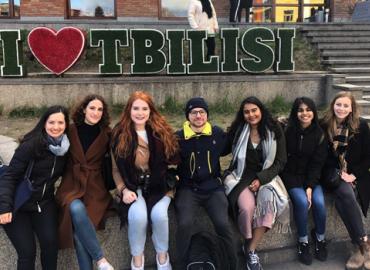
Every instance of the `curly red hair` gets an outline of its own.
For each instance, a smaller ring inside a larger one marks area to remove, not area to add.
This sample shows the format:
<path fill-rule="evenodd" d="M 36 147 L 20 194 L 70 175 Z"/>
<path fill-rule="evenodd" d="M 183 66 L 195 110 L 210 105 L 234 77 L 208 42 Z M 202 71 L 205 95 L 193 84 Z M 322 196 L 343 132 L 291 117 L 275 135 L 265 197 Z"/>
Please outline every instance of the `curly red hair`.
<path fill-rule="evenodd" d="M 154 105 L 152 97 L 147 93 L 143 91 L 135 91 L 130 96 L 120 118 L 119 122 L 113 130 L 112 135 L 113 139 L 112 142 L 117 142 L 115 154 L 121 157 L 127 158 L 131 153 L 134 136 L 136 136 L 135 125 L 131 118 L 131 109 L 134 102 L 139 99 L 146 102 L 150 109 L 150 115 L 146 125 L 150 127 L 155 135 L 161 140 L 164 145 L 165 155 L 168 160 L 175 155 L 179 148 L 178 140 L 172 128 L 167 122 L 164 116 L 161 115 Z"/>

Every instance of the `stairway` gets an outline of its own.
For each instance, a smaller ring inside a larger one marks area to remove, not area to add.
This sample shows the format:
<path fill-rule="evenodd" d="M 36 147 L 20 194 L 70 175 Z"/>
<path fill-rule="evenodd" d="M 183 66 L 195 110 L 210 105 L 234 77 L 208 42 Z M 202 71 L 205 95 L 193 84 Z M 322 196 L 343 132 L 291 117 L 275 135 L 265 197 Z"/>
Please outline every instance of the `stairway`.
<path fill-rule="evenodd" d="M 349 23 L 329 23 L 331 24 L 311 25 L 303 25 L 300 29 L 301 32 L 313 46 L 319 50 L 321 59 L 321 63 L 327 67 L 333 73 L 345 74 L 346 84 L 337 86 L 342 89 L 362 89 L 362 97 L 357 100 L 361 108 L 361 115 L 370 122 L 370 24 L 362 23 L 363 24 Z"/>

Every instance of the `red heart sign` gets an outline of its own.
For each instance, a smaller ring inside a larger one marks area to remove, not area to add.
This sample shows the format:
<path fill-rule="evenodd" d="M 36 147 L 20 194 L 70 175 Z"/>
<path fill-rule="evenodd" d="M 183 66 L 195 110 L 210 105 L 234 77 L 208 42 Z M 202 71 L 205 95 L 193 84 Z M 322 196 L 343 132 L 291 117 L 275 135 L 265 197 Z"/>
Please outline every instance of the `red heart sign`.
<path fill-rule="evenodd" d="M 28 34 L 28 44 L 32 53 L 40 63 L 43 66 L 50 71 L 58 75 L 63 73 L 73 66 L 80 56 L 84 48 L 85 41 L 85 37 L 83 33 L 80 29 L 72 27 L 65 27 L 56 32 L 55 30 L 45 27 L 36 27 Z"/>

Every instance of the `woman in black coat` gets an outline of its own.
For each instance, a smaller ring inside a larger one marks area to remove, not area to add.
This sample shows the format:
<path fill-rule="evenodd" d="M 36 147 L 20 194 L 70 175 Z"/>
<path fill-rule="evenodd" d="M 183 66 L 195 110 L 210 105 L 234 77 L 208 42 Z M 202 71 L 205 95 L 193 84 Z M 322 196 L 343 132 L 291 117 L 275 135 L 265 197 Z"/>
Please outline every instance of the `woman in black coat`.
<path fill-rule="evenodd" d="M 287 189 L 294 208 L 294 217 L 297 229 L 298 237 L 298 258 L 300 262 L 308 265 L 312 263 L 312 258 L 308 242 L 307 223 L 308 225 L 308 213 L 312 205 L 315 228 L 311 232 L 315 245 L 315 257 L 321 261 L 325 261 L 327 257 L 327 253 L 325 241 L 325 233 L 326 213 L 324 197 L 322 188 L 319 182 L 322 167 L 327 155 L 327 142 L 324 133 L 319 124 L 317 112 L 315 104 L 312 99 L 305 97 L 299 97 L 294 102 L 291 110 L 287 127 L 285 132 L 287 149 L 287 162 L 281 177 Z"/>
<path fill-rule="evenodd" d="M 367 235 L 362 221 L 361 208 L 365 217 L 369 206 L 370 192 L 370 133 L 368 123 L 359 117 L 358 105 L 350 92 L 339 92 L 334 98 L 330 106 L 323 119 L 323 128 L 329 140 L 328 157 L 323 170 L 323 177 L 324 183 L 333 178 L 332 175 L 341 175 L 336 185 L 331 187 L 331 190 L 335 196 L 335 206 L 342 220 L 345 225 L 354 246 L 353 253 L 346 264 L 346 269 L 357 269 L 363 267 L 370 270 L 370 247 Z M 358 193 L 361 209 L 357 203 L 356 197 L 356 193 Z"/>
<path fill-rule="evenodd" d="M 6 172 L 2 176 L 0 180 L 0 224 L 2 224 L 7 235 L 15 248 L 18 255 L 17 270 L 35 269 L 36 245 L 34 235 L 35 233 L 40 243 L 41 253 L 41 260 L 42 268 L 49 270 L 57 269 L 57 255 L 58 251 L 57 236 L 57 212 L 54 197 L 54 185 L 56 181 L 62 174 L 64 170 L 66 160 L 65 155 L 69 147 L 69 141 L 65 133 L 69 123 L 67 109 L 61 106 L 51 106 L 41 117 L 35 128 L 25 135 L 15 153 Z M 18 209 L 14 209 L 14 196 L 18 185 L 22 180 L 29 165 L 33 160 L 33 166 L 31 171 L 30 178 L 34 190 L 29 198 Z"/>

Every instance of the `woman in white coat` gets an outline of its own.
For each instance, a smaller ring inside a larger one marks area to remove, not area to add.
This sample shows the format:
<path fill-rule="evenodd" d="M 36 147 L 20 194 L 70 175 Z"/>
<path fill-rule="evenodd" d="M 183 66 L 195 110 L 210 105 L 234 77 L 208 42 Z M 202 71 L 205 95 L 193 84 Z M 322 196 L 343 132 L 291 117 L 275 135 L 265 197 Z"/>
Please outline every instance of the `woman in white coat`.
<path fill-rule="evenodd" d="M 207 37 L 206 41 L 207 47 L 207 60 L 209 60 L 211 56 L 215 54 L 215 36 L 219 29 L 216 13 L 213 5 L 211 0 L 190 0 L 188 11 L 188 20 L 190 25 L 192 29 L 203 30 L 207 30 Z"/>

